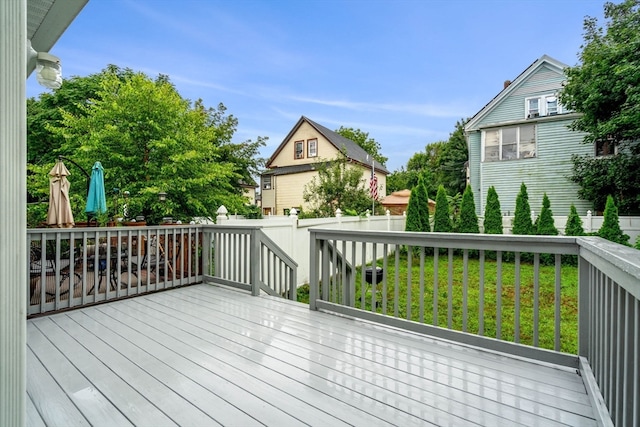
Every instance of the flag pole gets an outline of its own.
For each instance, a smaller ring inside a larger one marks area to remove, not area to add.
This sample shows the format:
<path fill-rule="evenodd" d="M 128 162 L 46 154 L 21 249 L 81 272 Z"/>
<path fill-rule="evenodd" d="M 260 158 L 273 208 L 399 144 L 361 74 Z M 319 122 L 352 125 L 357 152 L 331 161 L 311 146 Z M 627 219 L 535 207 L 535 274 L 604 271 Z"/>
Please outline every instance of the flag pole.
<path fill-rule="evenodd" d="M 375 176 L 375 167 L 374 169 L 375 160 L 373 156 L 372 157 L 372 173 L 371 178 L 373 183 L 374 182 L 376 181 L 373 181 Z M 373 194 L 371 194 L 372 196 L 372 209 L 371 213 L 373 217 L 375 214 L 375 199 L 373 196 Z M 377 188 L 376 190 L 376 195 L 377 193 Z"/>

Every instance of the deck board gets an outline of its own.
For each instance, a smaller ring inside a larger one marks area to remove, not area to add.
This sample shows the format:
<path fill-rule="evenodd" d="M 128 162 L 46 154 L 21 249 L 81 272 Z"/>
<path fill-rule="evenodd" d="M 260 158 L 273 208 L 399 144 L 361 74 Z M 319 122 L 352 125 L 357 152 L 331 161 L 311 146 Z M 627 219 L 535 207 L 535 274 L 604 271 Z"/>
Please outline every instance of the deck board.
<path fill-rule="evenodd" d="M 368 427 L 382 425 L 465 425 L 586 426 L 595 425 L 584 386 L 575 371 L 521 359 L 327 313 L 310 311 L 306 305 L 271 297 L 253 297 L 246 293 L 211 285 L 197 285 L 28 320 L 28 425 L 201 425 L 360 425 Z"/>

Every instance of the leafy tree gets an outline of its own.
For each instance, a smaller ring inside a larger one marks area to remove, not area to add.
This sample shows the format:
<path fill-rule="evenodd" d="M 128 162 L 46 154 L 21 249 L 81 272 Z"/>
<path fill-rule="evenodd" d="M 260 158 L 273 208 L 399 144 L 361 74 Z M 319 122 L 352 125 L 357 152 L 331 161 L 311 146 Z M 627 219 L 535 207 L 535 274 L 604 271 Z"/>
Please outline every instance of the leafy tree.
<path fill-rule="evenodd" d="M 503 234 L 503 228 L 501 208 L 498 196 L 494 186 L 492 186 L 488 189 L 484 215 L 484 222 L 483 226 L 485 234 Z"/>
<path fill-rule="evenodd" d="M 479 227 L 478 218 L 476 214 L 473 192 L 471 186 L 467 186 L 463 194 L 462 199 L 459 219 L 457 224 L 456 231 L 460 233 L 479 233 Z"/>
<path fill-rule="evenodd" d="M 429 216 L 428 194 L 426 190 L 425 182 L 425 177 L 421 175 L 416 186 L 412 189 L 408 205 L 406 222 L 405 227 L 405 231 L 420 231 L 427 232 L 431 231 Z"/>
<path fill-rule="evenodd" d="M 369 133 L 361 131 L 360 129 L 346 128 L 341 126 L 336 132 L 346 138 L 356 143 L 365 150 L 368 154 L 372 155 L 376 162 L 384 165 L 387 161 L 389 159 L 381 154 L 381 145 L 374 139 L 369 137 Z"/>
<path fill-rule="evenodd" d="M 618 154 L 607 159 L 595 159 L 590 156 L 575 156 L 571 180 L 581 185 L 580 197 L 594 202 L 596 210 L 601 210 L 606 202 L 604 195 L 612 194 L 624 213 L 640 213 L 640 107 L 640 64 L 638 57 L 640 42 L 640 0 L 625 0 L 618 4 L 608 2 L 604 4 L 605 28 L 601 27 L 596 18 L 586 17 L 584 23 L 584 43 L 579 56 L 582 64 L 566 69 L 567 78 L 566 83 L 560 93 L 560 100 L 564 106 L 581 114 L 571 125 L 571 129 L 586 132 L 585 143 L 618 144 Z"/>
<path fill-rule="evenodd" d="M 619 222 L 618 211 L 612 196 L 608 196 L 604 213 L 603 223 L 598 232 L 598 236 L 608 240 L 614 242 L 624 245 L 629 245 L 629 236 L 623 233 L 620 227 Z"/>
<path fill-rule="evenodd" d="M 543 202 L 541 211 L 539 216 L 537 220 L 537 228 L 536 235 L 559 235 L 558 231 L 554 224 L 554 221 L 552 211 L 550 208 L 550 201 L 545 191 L 543 198 Z"/>
<path fill-rule="evenodd" d="M 433 232 L 452 232 L 452 225 L 448 201 L 446 191 L 444 186 L 440 185 L 437 192 L 436 201 L 436 205 L 434 215 L 434 221 Z"/>
<path fill-rule="evenodd" d="M 466 186 L 466 175 L 465 164 L 468 159 L 468 151 L 466 139 L 464 133 L 464 126 L 467 120 L 458 120 L 454 132 L 450 134 L 448 141 L 443 146 L 442 151 L 438 160 L 439 183 L 443 185 L 449 194 L 464 193 Z"/>
<path fill-rule="evenodd" d="M 513 231 L 512 229 L 513 234 L 520 235 L 529 235 L 534 234 L 533 224 L 531 218 L 531 211 L 528 199 L 528 195 L 526 185 L 522 182 L 520 191 L 516 198 L 516 206 L 514 216 Z"/>
<path fill-rule="evenodd" d="M 573 203 L 570 208 L 570 211 L 565 228 L 565 236 L 581 236 L 585 235 L 582 221 Z"/>
<path fill-rule="evenodd" d="M 110 214 L 121 215 L 122 211 L 115 212 L 116 203 L 121 207 L 124 200 L 118 200 L 118 195 L 127 190 L 130 195 L 127 201 L 129 215 L 144 215 L 150 223 L 157 223 L 164 215 L 186 220 L 196 216 L 214 216 L 218 207 L 223 204 L 233 211 L 242 212 L 245 206 L 239 181 L 246 177 L 251 170 L 256 170 L 260 160 L 246 160 L 243 155 L 255 153 L 264 141 L 230 144 L 238 122 L 233 116 L 226 116 L 226 108 L 221 103 L 217 109 L 207 108 L 199 101 L 192 104 L 179 95 L 167 77 L 162 75 L 153 80 L 141 73 L 111 67 L 96 75 L 90 76 L 85 93 L 76 98 L 92 97 L 82 102 L 73 101 L 69 107 L 62 102 L 59 110 L 61 118 L 49 122 L 43 127 L 54 134 L 54 140 L 62 141 L 54 153 L 66 156 L 89 169 L 95 161 L 100 160 L 105 168 L 105 184 L 109 201 L 113 200 Z M 38 172 L 30 183 L 32 187 L 41 188 L 51 165 L 31 165 L 31 171 Z M 71 187 L 76 197 L 85 198 L 86 184 L 77 182 Z M 161 191 L 167 192 L 167 202 L 160 202 L 157 195 Z M 99 79 L 99 89 L 92 93 L 95 78 Z M 85 180 L 78 174 L 73 174 L 71 178 Z M 39 182 L 37 176 L 45 177 Z"/>
<path fill-rule="evenodd" d="M 305 201 L 311 205 L 311 210 L 316 216 L 323 217 L 334 216 L 336 209 L 339 208 L 343 211 L 353 211 L 361 213 L 371 208 L 371 200 L 368 191 L 362 181 L 362 169 L 350 166 L 345 156 L 339 154 L 334 160 L 330 161 L 321 160 L 315 163 L 318 174 L 304 188 L 303 197 Z"/>

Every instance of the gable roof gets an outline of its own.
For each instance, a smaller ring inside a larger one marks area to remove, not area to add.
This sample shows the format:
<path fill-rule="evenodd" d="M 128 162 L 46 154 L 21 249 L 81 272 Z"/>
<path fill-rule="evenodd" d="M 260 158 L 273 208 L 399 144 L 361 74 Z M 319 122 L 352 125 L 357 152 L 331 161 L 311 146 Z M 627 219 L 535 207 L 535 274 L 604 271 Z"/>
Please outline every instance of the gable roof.
<path fill-rule="evenodd" d="M 366 167 L 371 167 L 371 158 L 367 152 L 355 142 L 315 122 L 304 116 L 301 117 L 272 155 L 266 165 L 267 168 L 270 168 L 271 162 L 282 150 L 302 124 L 306 122 L 328 140 L 336 149 L 340 150 L 344 149 L 348 159 L 361 164 Z M 382 164 L 375 162 L 375 170 L 389 175 L 389 170 Z"/>
<path fill-rule="evenodd" d="M 536 60 L 507 86 L 500 92 L 465 124 L 465 131 L 476 130 L 478 125 L 486 115 L 490 113 L 498 104 L 513 92 L 525 81 L 533 74 L 545 65 L 552 69 L 556 70 L 560 74 L 564 74 L 564 69 L 569 66 L 547 55 L 543 55 L 542 57 Z"/>

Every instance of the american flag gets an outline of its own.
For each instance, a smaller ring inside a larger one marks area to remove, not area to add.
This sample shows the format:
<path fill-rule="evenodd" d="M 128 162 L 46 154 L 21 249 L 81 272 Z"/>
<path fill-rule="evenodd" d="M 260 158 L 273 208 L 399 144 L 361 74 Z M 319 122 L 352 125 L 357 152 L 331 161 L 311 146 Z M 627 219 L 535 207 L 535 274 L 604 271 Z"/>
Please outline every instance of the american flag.
<path fill-rule="evenodd" d="M 369 183 L 370 185 L 370 196 L 372 199 L 377 200 L 378 196 L 378 185 L 377 178 L 375 174 L 374 168 L 372 165 L 370 181 Z"/>

